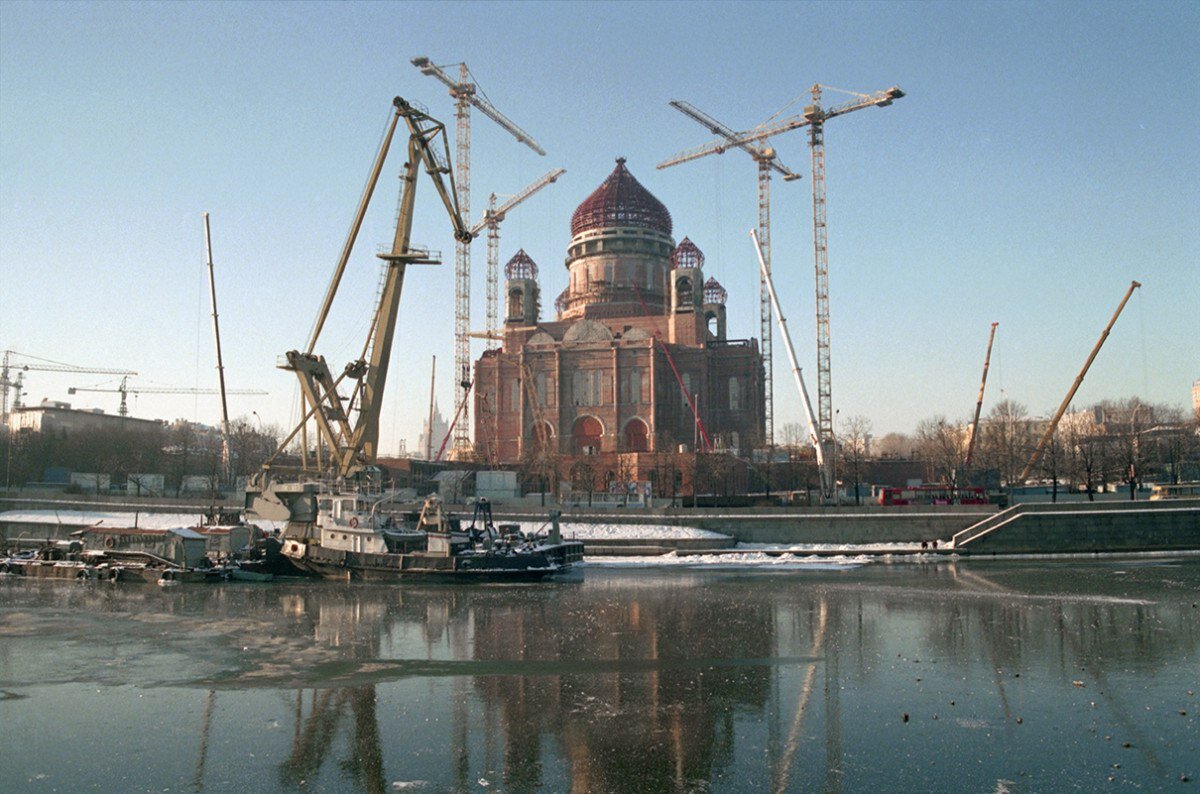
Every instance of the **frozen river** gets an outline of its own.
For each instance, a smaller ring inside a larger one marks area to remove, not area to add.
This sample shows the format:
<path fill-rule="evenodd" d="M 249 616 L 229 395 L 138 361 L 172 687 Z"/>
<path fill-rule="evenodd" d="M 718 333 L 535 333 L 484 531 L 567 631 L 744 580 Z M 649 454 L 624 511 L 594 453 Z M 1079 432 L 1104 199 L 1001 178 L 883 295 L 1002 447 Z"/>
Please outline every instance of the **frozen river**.
<path fill-rule="evenodd" d="M 1090 791 L 1131 784 L 1150 789 L 1200 785 L 1200 557 L 1138 559 L 809 564 L 777 567 L 585 566 L 569 580 L 520 586 L 350 585 L 318 582 L 160 587 L 0 579 L 0 780 L 5 791 L 754 791 Z"/>

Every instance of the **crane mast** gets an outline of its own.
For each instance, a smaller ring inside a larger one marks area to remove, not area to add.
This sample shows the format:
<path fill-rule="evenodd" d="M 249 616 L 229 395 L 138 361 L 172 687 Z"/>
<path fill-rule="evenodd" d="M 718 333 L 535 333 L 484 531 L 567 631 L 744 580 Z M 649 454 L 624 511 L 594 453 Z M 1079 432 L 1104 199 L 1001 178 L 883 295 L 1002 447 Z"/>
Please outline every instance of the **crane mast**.
<path fill-rule="evenodd" d="M 482 219 L 471 228 L 472 236 L 478 235 L 485 227 L 488 231 L 487 254 L 487 321 L 485 338 L 491 342 L 497 340 L 498 320 L 499 246 L 499 225 L 505 220 L 507 213 L 546 186 L 554 182 L 567 171 L 562 168 L 556 168 L 544 175 L 498 206 L 496 193 L 490 194 L 488 207 Z"/>
<path fill-rule="evenodd" d="M 747 153 L 756 161 L 758 181 L 758 238 L 768 275 L 771 265 L 770 200 L 770 181 L 772 171 L 781 174 L 787 182 L 801 177 L 780 163 L 773 148 L 743 142 L 730 145 Z M 760 273 L 760 351 L 763 359 L 765 404 L 764 417 L 765 442 L 769 446 L 773 445 L 773 386 L 771 300 L 765 277 Z M 688 102 L 673 99 L 669 104 L 674 108 L 727 141 L 734 141 L 739 133 Z M 657 166 L 660 170 L 691 159 L 670 158 Z M 723 153 L 723 147 L 709 153 Z"/>
<path fill-rule="evenodd" d="M 316 472 L 344 479 L 352 477 L 376 461 L 383 392 L 386 381 L 406 266 L 439 263 L 438 255 L 425 249 L 410 247 L 417 181 L 421 167 L 429 174 L 451 220 L 456 241 L 470 240 L 455 192 L 444 125 L 398 96 L 393 102 L 395 114 L 376 159 L 373 174 L 379 174 L 399 118 L 403 118 L 409 130 L 407 157 L 402 175 L 402 191 L 391 250 L 376 255 L 385 263 L 385 277 L 381 295 L 359 359 L 350 362 L 336 378 L 322 357 L 310 352 L 288 351 L 283 368 L 297 373 L 306 410 L 300 422 L 266 464 L 269 472 L 274 460 L 311 421 L 315 422 L 320 442 L 329 449 L 329 463 L 316 462 Z M 343 267 L 341 262 L 319 318 L 323 322 L 336 291 Z M 338 390 L 347 381 L 354 383 L 349 399 L 343 399 Z M 359 205 L 358 218 L 364 213 L 370 197 L 368 190 Z M 305 460 L 301 473 L 313 473 Z M 356 420 L 351 422 L 350 413 L 357 410 Z M 434 147 L 440 137 L 441 149 Z"/>
<path fill-rule="evenodd" d="M 458 201 L 463 217 L 470 218 L 470 187 L 471 141 L 470 111 L 473 106 L 539 155 L 546 154 L 532 137 L 501 113 L 486 98 L 479 96 L 466 62 L 460 63 L 458 79 L 454 80 L 440 67 L 432 63 L 428 57 L 419 56 L 410 61 L 423 74 L 434 77 L 445 85 L 455 100 L 456 134 L 456 173 Z M 455 369 L 459 376 L 459 385 L 466 393 L 472 383 L 470 349 L 470 280 L 471 262 L 470 239 L 456 243 L 455 288 Z M 470 419 L 469 412 L 457 426 L 454 435 L 454 448 L 457 455 L 465 456 L 470 448 Z M 489 235 L 489 247 L 493 243 Z"/>

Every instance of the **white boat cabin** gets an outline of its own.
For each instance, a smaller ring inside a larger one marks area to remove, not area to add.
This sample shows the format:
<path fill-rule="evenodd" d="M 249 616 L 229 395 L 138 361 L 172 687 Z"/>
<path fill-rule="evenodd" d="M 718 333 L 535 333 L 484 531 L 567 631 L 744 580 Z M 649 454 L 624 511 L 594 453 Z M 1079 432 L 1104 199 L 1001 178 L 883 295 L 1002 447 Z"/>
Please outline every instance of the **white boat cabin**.
<path fill-rule="evenodd" d="M 320 542 L 323 547 L 354 552 L 373 553 L 382 553 L 387 551 L 383 535 L 375 526 L 376 516 L 361 495 L 350 493 L 323 496 L 318 499 L 317 527 L 320 531 Z"/>

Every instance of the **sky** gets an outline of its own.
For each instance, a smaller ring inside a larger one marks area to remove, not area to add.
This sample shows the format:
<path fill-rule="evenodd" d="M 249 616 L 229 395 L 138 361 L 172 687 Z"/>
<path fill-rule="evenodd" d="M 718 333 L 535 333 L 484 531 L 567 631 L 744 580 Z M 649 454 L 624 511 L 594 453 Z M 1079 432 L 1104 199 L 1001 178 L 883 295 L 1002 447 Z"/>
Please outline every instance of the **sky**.
<path fill-rule="evenodd" d="M 1200 3 L 1120 3 L 667 3 L 0 3 L 0 349 L 93 368 L 130 369 L 143 389 L 217 386 L 201 213 L 209 211 L 226 377 L 229 388 L 269 393 L 230 396 L 230 413 L 290 429 L 297 417 L 295 376 L 275 367 L 282 353 L 305 346 L 397 94 L 422 105 L 453 132 L 454 107 L 445 87 L 409 64 L 418 55 L 443 65 L 466 61 L 484 95 L 547 150 L 542 158 L 479 113 L 472 114 L 471 219 L 478 220 L 490 194 L 511 195 L 556 166 L 568 173 L 512 212 L 501 228 L 501 265 L 521 247 L 539 264 L 544 320 L 565 283 L 570 214 L 624 156 L 636 178 L 671 209 L 676 241 L 688 236 L 705 252 L 706 270 L 727 288 L 730 338 L 758 334 L 757 265 L 747 232 L 757 224 L 756 169 L 738 150 L 662 170 L 656 164 L 712 135 L 667 105 L 685 99 L 737 130 L 801 109 L 814 82 L 863 93 L 898 85 L 908 94 L 888 108 L 868 108 L 830 121 L 826 128 L 832 394 L 838 417 L 867 417 L 875 434 L 912 431 L 923 418 L 967 419 L 974 408 L 991 322 L 999 322 L 983 410 L 1007 397 L 1044 416 L 1056 409 L 1133 279 L 1141 283 L 1074 399 L 1077 405 L 1130 397 L 1186 407 L 1200 370 L 1200 160 L 1196 147 L 1200 115 Z M 381 452 L 415 448 L 427 407 L 431 356 L 437 356 L 437 401 L 443 414 L 453 413 L 453 241 L 448 218 L 428 180 L 419 185 L 412 242 L 443 251 L 444 265 L 409 270 L 381 424 Z M 816 388 L 811 182 L 807 135 L 800 129 L 772 139 L 781 161 L 804 178 L 772 184 L 773 271 L 810 391 Z M 337 372 L 361 350 L 378 284 L 377 247 L 391 242 L 402 156 L 389 158 L 318 350 Z M 116 388 L 114 376 L 29 371 L 25 404 L 48 398 L 115 413 L 120 396 L 69 387 Z M 133 416 L 218 423 L 215 395 L 146 393 L 130 398 Z M 774 352 L 775 428 L 804 419 L 778 330 Z M 486 243 L 473 244 L 471 328 L 484 328 Z"/>

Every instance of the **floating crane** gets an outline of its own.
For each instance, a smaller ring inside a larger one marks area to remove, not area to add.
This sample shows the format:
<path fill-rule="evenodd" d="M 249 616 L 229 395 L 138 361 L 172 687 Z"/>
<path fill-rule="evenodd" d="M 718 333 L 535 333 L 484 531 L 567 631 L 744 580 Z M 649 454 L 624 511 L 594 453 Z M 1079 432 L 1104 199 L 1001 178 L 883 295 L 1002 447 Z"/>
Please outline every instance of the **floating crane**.
<path fill-rule="evenodd" d="M 1039 460 L 1045 448 L 1053 436 L 1062 417 L 1082 382 L 1084 377 L 1100 350 L 1132 294 L 1141 284 L 1134 279 L 1131 284 L 1079 373 L 1039 442 L 1029 461 L 1017 479 L 1017 484 L 1023 484 Z"/>
<path fill-rule="evenodd" d="M 487 254 L 487 265 L 486 340 L 497 340 L 498 318 L 499 247 L 499 225 L 505 220 L 507 213 L 546 186 L 554 182 L 567 171 L 563 168 L 555 168 L 498 206 L 496 205 L 497 197 L 495 193 L 491 194 L 488 207 L 481 220 L 470 229 L 472 236 L 477 236 L 485 227 L 488 231 Z"/>
<path fill-rule="evenodd" d="M 802 178 L 780 163 L 773 147 L 745 142 L 735 142 L 730 144 L 748 153 L 758 165 L 758 239 L 768 274 L 771 268 L 770 227 L 770 180 L 772 171 L 781 175 L 786 182 Z M 760 340 L 764 369 L 765 416 L 765 436 L 768 447 L 773 444 L 773 387 L 771 302 L 765 278 L 760 274 Z M 727 141 L 736 141 L 739 133 L 685 101 L 673 100 L 668 104 Z M 667 160 L 656 167 L 661 170 L 685 161 L 676 157 Z M 723 153 L 723 149 L 713 149 L 710 153 Z"/>
<path fill-rule="evenodd" d="M 991 326 L 979 392 L 974 414 L 968 448 L 964 463 L 964 468 L 969 468 L 973 458 L 973 454 L 977 441 L 978 429 L 986 382 L 990 361 L 990 356 L 998 322 L 993 322 Z"/>
<path fill-rule="evenodd" d="M 154 394 L 183 394 L 204 395 L 219 394 L 219 390 L 208 388 L 171 387 L 144 387 L 128 384 L 128 376 L 122 378 L 117 387 L 72 387 L 68 388 L 68 394 L 73 395 L 77 393 L 111 393 L 120 394 L 120 402 L 118 412 L 120 416 L 129 416 L 127 395 Z M 266 395 L 267 391 L 255 390 L 226 390 L 224 394 L 247 395 Z"/>
<path fill-rule="evenodd" d="M 429 175 L 450 218 L 455 239 L 465 244 L 471 237 L 456 197 L 444 125 L 398 96 L 393 100 L 394 114 L 381 145 L 351 228 L 360 227 L 401 117 L 409 129 L 407 156 L 401 178 L 402 190 L 391 249 L 376 255 L 385 263 L 386 271 L 377 306 L 359 358 L 347 364 L 335 378 L 323 357 L 311 352 L 289 351 L 281 368 L 297 374 L 305 407 L 301 420 L 267 462 L 255 487 L 266 495 L 272 470 L 283 471 L 273 463 L 310 421 L 315 419 L 319 440 L 317 460 L 311 464 L 305 450 L 298 475 L 306 477 L 352 478 L 376 462 L 381 409 L 405 273 L 409 265 L 440 263 L 439 254 L 410 246 L 417 180 L 422 167 Z M 317 332 L 322 327 L 338 289 L 354 238 L 352 234 L 334 275 L 316 323 Z M 347 381 L 354 383 L 350 398 L 343 398 L 338 390 Z M 328 462 L 320 458 L 321 444 L 329 450 Z M 353 422 L 350 413 L 358 411 Z M 434 147 L 440 137 L 441 147 Z"/>
<path fill-rule="evenodd" d="M 21 407 L 21 395 L 24 389 L 24 371 L 62 372 L 80 374 L 100 374 L 130 376 L 137 376 L 136 372 L 122 369 L 86 367 L 48 360 L 24 354 L 11 350 L 5 350 L 0 368 L 0 414 L 5 422 L 9 413 L 9 397 L 10 389 L 14 394 L 11 408 L 15 410 Z M 11 375 L 13 370 L 17 371 L 15 377 Z M 29 361 L 14 361 L 15 358 Z"/>
<path fill-rule="evenodd" d="M 463 217 L 470 218 L 470 110 L 473 106 L 535 152 L 544 156 L 545 152 L 533 138 L 500 112 L 483 96 L 479 94 L 466 63 L 459 63 L 459 80 L 454 80 L 440 67 L 432 63 L 428 57 L 419 56 L 410 61 L 423 74 L 434 77 L 445 85 L 456 102 L 457 201 Z M 470 240 L 459 240 L 456 247 L 455 298 L 455 368 L 459 375 L 461 388 L 467 390 L 471 381 L 470 336 Z M 464 454 L 470 445 L 469 414 L 458 427 L 454 436 L 455 453 Z"/>
<path fill-rule="evenodd" d="M 805 126 L 809 127 L 812 162 L 812 174 L 818 377 L 819 434 L 828 471 L 823 478 L 824 485 L 832 489 L 836 483 L 836 473 L 832 470 L 834 459 L 832 452 L 835 443 L 831 391 L 830 331 L 826 215 L 824 125 L 827 120 L 864 108 L 887 106 L 906 95 L 898 86 L 868 94 L 845 91 L 815 84 L 810 90 L 813 102 L 801 114 L 765 123 L 749 130 L 682 152 L 674 158 L 674 164 L 686 162 L 736 146 L 762 140 Z M 823 108 L 820 104 L 822 89 L 838 91 L 856 96 L 854 100 L 829 108 Z M 824 494 L 828 498 L 832 496 L 831 491 Z"/>

